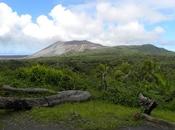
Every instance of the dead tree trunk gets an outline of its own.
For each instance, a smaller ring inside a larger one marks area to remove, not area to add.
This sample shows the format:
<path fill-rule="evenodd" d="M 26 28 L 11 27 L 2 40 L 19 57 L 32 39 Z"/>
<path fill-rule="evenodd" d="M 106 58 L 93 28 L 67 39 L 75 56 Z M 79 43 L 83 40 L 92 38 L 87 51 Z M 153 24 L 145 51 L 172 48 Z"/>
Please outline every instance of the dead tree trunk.
<path fill-rule="evenodd" d="M 55 94 L 57 93 L 53 91 L 48 89 L 42 88 L 15 88 L 8 85 L 5 85 L 1 87 L 0 90 L 2 91 L 16 93 L 21 93 L 36 94 L 42 94 L 46 93 L 51 94 Z"/>
<path fill-rule="evenodd" d="M 153 100 L 152 100 L 147 97 L 145 97 L 141 92 L 139 95 L 139 101 L 140 105 L 144 108 L 144 113 L 150 115 L 153 109 L 157 107 L 157 103 Z"/>
<path fill-rule="evenodd" d="M 0 109 L 4 109 L 21 110 L 25 109 L 27 110 L 33 108 L 31 107 L 36 107 L 45 106 L 45 107 L 57 105 L 66 102 L 79 102 L 88 100 L 91 96 L 89 92 L 85 91 L 71 90 L 67 91 L 64 91 L 60 92 L 55 95 L 45 97 L 37 98 L 23 98 L 5 97 L 0 97 Z"/>

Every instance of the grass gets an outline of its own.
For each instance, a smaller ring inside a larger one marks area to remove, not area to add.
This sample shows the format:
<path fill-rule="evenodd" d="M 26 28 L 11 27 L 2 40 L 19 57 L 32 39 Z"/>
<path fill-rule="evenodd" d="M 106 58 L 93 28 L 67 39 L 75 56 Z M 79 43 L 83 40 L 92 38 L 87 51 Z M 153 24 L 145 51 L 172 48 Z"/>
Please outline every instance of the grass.
<path fill-rule="evenodd" d="M 120 127 L 135 126 L 139 125 L 143 122 L 142 121 L 134 120 L 134 114 L 140 111 L 138 108 L 129 107 L 118 105 L 112 104 L 107 102 L 94 100 L 94 101 L 85 102 L 81 103 L 67 103 L 52 107 L 48 107 L 34 108 L 30 111 L 23 111 L 12 113 L 14 112 L 10 113 L 5 111 L 0 111 L 0 118 L 2 118 L 8 116 L 9 119 L 15 122 L 21 124 L 19 123 L 25 124 L 26 119 L 27 120 L 32 120 L 42 124 L 60 124 L 69 127 L 79 128 L 83 130 L 111 130 L 116 129 Z M 175 122 L 175 113 L 171 111 L 160 110 L 157 110 L 153 111 L 152 116 L 169 121 L 174 122 Z M 2 121 L 1 123 L 0 127 L 1 129 Z"/>
<path fill-rule="evenodd" d="M 117 105 L 102 101 L 88 101 L 90 102 L 78 103 L 68 103 L 53 107 L 54 108 L 36 108 L 31 111 L 30 115 L 31 115 L 33 119 L 43 122 L 47 123 L 52 122 L 58 123 L 63 122 L 67 124 L 69 124 L 77 128 L 81 128 L 87 130 L 111 130 L 119 127 L 128 126 L 134 126 L 138 125 L 142 123 L 142 121 L 135 121 L 133 117 L 134 117 L 134 114 L 140 111 L 138 108 L 129 107 L 118 105 Z M 175 113 L 172 111 L 160 110 L 156 110 L 152 112 L 152 116 L 156 117 L 157 118 L 166 120 L 171 122 L 175 122 Z"/>
<path fill-rule="evenodd" d="M 153 110 L 152 116 L 153 116 L 157 118 L 163 119 L 171 122 L 175 122 L 175 112 L 167 110 L 155 110 L 154 112 Z"/>
<path fill-rule="evenodd" d="M 68 103 L 64 104 L 51 108 L 36 108 L 32 110 L 29 114 L 35 120 L 47 123 L 53 122 L 58 123 L 62 122 L 63 123 L 68 124 L 76 128 L 81 128 L 85 130 L 111 130 L 121 126 L 135 126 L 142 122 L 134 121 L 133 114 L 139 111 L 135 108 L 126 107 L 118 105 L 116 105 L 100 101 L 89 101 L 91 102 L 77 103 L 72 103 L 74 104 Z"/>

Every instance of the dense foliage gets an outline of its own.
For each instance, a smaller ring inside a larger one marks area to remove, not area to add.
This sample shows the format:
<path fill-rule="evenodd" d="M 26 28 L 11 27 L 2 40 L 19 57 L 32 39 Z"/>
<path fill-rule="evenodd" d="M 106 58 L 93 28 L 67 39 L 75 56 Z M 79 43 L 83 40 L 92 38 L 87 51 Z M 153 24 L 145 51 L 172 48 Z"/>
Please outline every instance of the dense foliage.
<path fill-rule="evenodd" d="M 36 65 L 31 67 L 25 68 L 20 68 L 16 71 L 16 75 L 17 79 L 24 80 L 35 85 L 36 86 L 47 86 L 45 87 L 52 86 L 50 87 L 55 88 L 58 90 L 63 90 L 80 89 L 84 89 L 85 87 L 84 83 L 82 86 L 82 80 L 78 74 L 71 71 L 67 69 L 55 69 L 53 68 L 40 65 Z"/>
<path fill-rule="evenodd" d="M 138 104 L 138 97 L 139 93 L 142 93 L 154 99 L 159 102 L 162 106 L 166 104 L 167 105 L 166 101 L 167 102 L 173 101 L 173 94 L 172 96 L 173 91 L 171 91 L 171 87 L 168 85 L 168 81 L 167 80 L 162 73 L 159 65 L 157 65 L 152 61 L 148 61 L 146 60 L 138 66 L 139 65 L 131 65 L 127 63 L 123 63 L 112 69 L 111 68 L 111 72 L 108 73 L 107 80 L 107 88 L 104 92 L 104 98 L 111 101 L 115 103 L 124 104 L 122 105 L 137 106 Z M 174 107 L 172 104 L 172 109 L 174 109 Z"/>
<path fill-rule="evenodd" d="M 27 67 L 21 67 L 17 68 L 14 70 L 13 71 L 9 69 L 3 70 L 1 73 L 1 84 L 7 84 L 11 85 L 15 87 L 37 87 L 48 88 L 59 91 L 64 90 L 84 89 L 86 88 L 86 85 L 84 84 L 82 76 L 81 76 L 77 73 L 75 73 L 72 71 L 68 69 L 57 69 L 50 67 L 42 65 L 36 64 L 38 65 L 34 65 Z"/>
<path fill-rule="evenodd" d="M 114 52 L 108 53 L 104 51 L 100 53 L 96 52 L 92 53 L 87 52 L 87 53 L 80 54 L 69 56 L 56 57 L 46 58 L 42 58 L 30 60 L 21 60 L 17 61 L 13 60 L 5 61 L 0 61 L 0 84 L 7 84 L 11 85 L 15 87 L 42 87 L 57 90 L 80 89 L 87 89 L 93 94 L 95 99 L 106 100 L 118 104 L 130 106 L 138 106 L 138 95 L 140 92 L 149 97 L 155 99 L 158 103 L 160 108 L 164 108 L 175 111 L 175 70 L 175 57 L 172 55 L 156 55 L 136 54 L 138 53 L 130 54 L 126 54 L 120 55 Z"/>

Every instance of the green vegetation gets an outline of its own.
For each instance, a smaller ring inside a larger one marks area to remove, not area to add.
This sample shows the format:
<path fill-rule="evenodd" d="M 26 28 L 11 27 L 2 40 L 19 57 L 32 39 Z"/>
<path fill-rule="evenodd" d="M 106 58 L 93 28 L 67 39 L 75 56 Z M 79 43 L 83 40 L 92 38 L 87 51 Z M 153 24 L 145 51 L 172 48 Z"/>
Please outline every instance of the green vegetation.
<path fill-rule="evenodd" d="M 166 120 L 171 122 L 175 122 L 175 113 L 173 111 L 163 110 L 154 110 L 156 111 L 152 111 L 154 112 L 152 113 L 154 117 L 155 117 Z"/>
<path fill-rule="evenodd" d="M 66 104 L 52 108 L 39 108 L 34 109 L 29 113 L 36 119 L 41 120 L 56 121 L 56 122 L 63 121 L 65 122 L 70 121 L 75 121 L 76 127 L 82 127 L 85 129 L 106 129 L 114 128 L 118 126 L 129 125 L 135 124 L 137 122 L 132 121 L 132 114 L 136 111 L 141 111 L 135 108 L 139 108 L 138 99 L 138 95 L 141 91 L 145 95 L 157 101 L 158 105 L 158 110 L 153 113 L 153 115 L 167 120 L 174 121 L 175 117 L 174 113 L 175 109 L 175 70 L 174 72 L 175 64 L 175 54 L 162 49 L 155 48 L 150 45 L 146 45 L 141 47 L 134 46 L 132 47 L 126 47 L 110 48 L 93 51 L 88 51 L 84 53 L 73 54 L 57 57 L 43 58 L 15 61 L 17 60 L 0 61 L 0 84 L 8 84 L 17 87 L 37 87 L 48 88 L 55 91 L 74 89 L 88 90 L 92 93 L 94 101 L 81 104 Z M 2 92 L 1 95 L 5 95 Z M 24 96 L 30 96 L 29 94 Z M 68 119 L 73 118 L 72 120 Z"/>
<path fill-rule="evenodd" d="M 16 113 L 18 114 L 12 115 L 17 119 L 14 119 L 19 121 L 22 120 L 20 119 L 25 117 L 25 118 L 29 117 L 33 119 L 33 120 L 37 122 L 46 124 L 49 123 L 55 123 L 63 125 L 70 127 L 80 128 L 84 130 L 109 130 L 114 129 L 121 126 L 134 126 L 138 125 L 143 122 L 139 121 L 135 121 L 133 117 L 133 114 L 138 111 L 138 109 L 129 107 L 122 106 L 100 101 L 88 101 L 90 102 L 82 103 L 74 103 L 72 104 L 68 103 L 57 106 L 50 108 L 37 108 L 31 110 L 31 111 Z M 19 114 L 22 117 L 18 117 Z"/>
<path fill-rule="evenodd" d="M 71 124 L 77 127 L 89 130 L 99 130 L 112 129 L 116 128 L 120 126 L 126 126 L 137 125 L 139 122 L 134 121 L 133 117 L 133 113 L 139 111 L 135 108 L 131 108 L 118 105 L 111 104 L 106 102 L 92 101 L 91 102 L 83 103 L 67 104 L 61 105 L 57 107 L 51 108 L 47 108 L 33 109 L 31 113 L 31 114 L 36 120 L 45 121 L 51 121 L 59 123 L 60 121 L 64 121 L 66 123 L 70 125 Z"/>
<path fill-rule="evenodd" d="M 85 88 L 85 87 L 84 83 L 82 86 L 82 80 L 80 76 L 76 73 L 72 72 L 71 70 L 65 69 L 56 69 L 49 67 L 41 65 L 35 65 L 37 66 L 27 67 L 21 68 L 16 71 L 16 78 L 23 81 L 27 82 L 35 86 L 42 86 L 47 88 L 50 87 L 53 89 L 56 89 L 57 91 L 64 90 L 68 90 L 81 89 Z"/>
<path fill-rule="evenodd" d="M 49 108 L 45 108 L 43 107 L 39 108 L 35 108 L 30 111 L 23 112 L 11 113 L 10 116 L 11 121 L 13 121 L 18 124 L 19 123 L 25 124 L 26 119 L 27 120 L 31 120 L 31 119 L 40 124 L 45 124 L 54 123 L 67 126 L 68 127 L 80 128 L 84 130 L 110 130 L 118 128 L 116 127 L 126 126 L 124 127 L 131 126 L 137 126 L 143 123 L 142 122 L 141 120 L 139 121 L 134 118 L 134 116 L 139 110 L 138 108 L 132 107 L 128 107 L 114 104 L 102 101 L 88 101 L 90 102 L 78 103 L 69 103 L 61 104 L 61 105 Z M 155 110 L 152 115 L 155 117 L 163 119 L 171 122 L 175 122 L 174 116 L 175 116 L 174 112 L 170 111 L 162 110 Z M 0 111 L 1 113 L 1 118 L 4 116 L 8 116 L 9 112 Z"/>

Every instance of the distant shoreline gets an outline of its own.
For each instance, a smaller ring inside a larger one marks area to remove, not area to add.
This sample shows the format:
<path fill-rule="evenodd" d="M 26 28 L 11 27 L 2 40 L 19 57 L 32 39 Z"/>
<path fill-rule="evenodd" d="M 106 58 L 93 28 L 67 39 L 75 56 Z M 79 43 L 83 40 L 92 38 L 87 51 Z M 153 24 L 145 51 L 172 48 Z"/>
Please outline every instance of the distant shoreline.
<path fill-rule="evenodd" d="M 13 59 L 19 59 L 27 57 L 29 55 L 0 55 L 0 60 Z"/>

